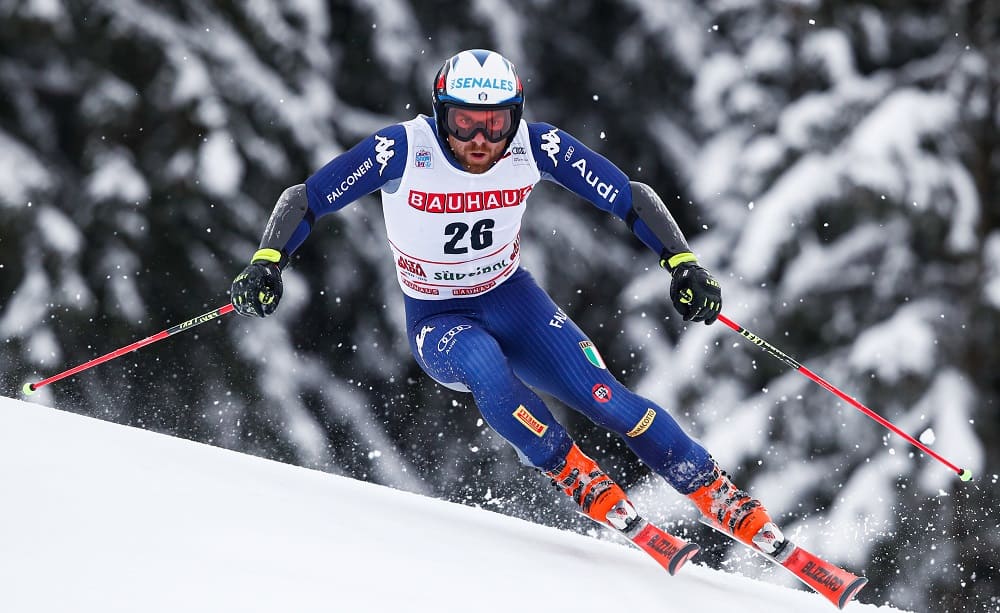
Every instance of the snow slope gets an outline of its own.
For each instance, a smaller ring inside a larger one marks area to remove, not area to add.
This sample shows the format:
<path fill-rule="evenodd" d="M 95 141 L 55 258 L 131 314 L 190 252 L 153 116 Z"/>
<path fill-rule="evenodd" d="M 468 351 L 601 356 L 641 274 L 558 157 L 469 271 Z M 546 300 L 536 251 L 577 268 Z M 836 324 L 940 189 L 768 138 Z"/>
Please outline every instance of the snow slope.
<path fill-rule="evenodd" d="M 817 596 L 689 564 L 674 578 L 635 548 L 524 522 L 494 513 L 275 462 L 6 398 L 0 398 L 0 610 L 5 613 L 314 612 L 598 612 L 661 613 L 704 610 L 779 613 L 831 612 L 836 609 Z M 848 611 L 888 611 L 896 609 L 853 603 Z"/>

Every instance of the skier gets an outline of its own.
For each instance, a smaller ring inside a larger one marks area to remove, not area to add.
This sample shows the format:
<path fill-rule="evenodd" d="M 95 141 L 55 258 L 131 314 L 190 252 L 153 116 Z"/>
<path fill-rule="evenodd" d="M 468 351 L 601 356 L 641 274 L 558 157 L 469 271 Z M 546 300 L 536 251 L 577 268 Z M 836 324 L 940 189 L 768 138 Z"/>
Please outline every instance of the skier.
<path fill-rule="evenodd" d="M 660 265 L 672 274 L 668 295 L 685 321 L 714 323 L 721 309 L 721 288 L 709 272 L 699 265 L 674 219 L 652 187 L 629 179 L 620 169 L 566 132 L 551 125 L 523 121 L 523 87 L 511 62 L 494 51 L 465 50 L 445 61 L 433 82 L 433 117 L 420 116 L 379 130 L 299 184 L 282 192 L 250 264 L 233 282 L 231 293 L 235 308 L 241 315 L 264 317 L 273 313 L 282 295 L 281 272 L 320 216 L 337 211 L 364 195 L 380 190 L 389 245 L 404 298 L 409 342 L 415 359 L 429 376 L 450 389 L 471 392 L 486 422 L 515 448 L 524 462 L 544 473 L 592 519 L 628 534 L 639 516 L 623 490 L 580 449 L 530 386 L 552 394 L 599 425 L 621 436 L 632 451 L 682 495 L 688 496 L 712 524 L 747 544 L 772 553 L 784 540 L 761 503 L 735 486 L 704 448 L 685 433 L 664 409 L 627 389 L 611 374 L 594 344 L 519 265 L 521 221 L 533 186 L 541 179 L 552 181 L 624 220 L 632 232 L 658 256 Z"/>

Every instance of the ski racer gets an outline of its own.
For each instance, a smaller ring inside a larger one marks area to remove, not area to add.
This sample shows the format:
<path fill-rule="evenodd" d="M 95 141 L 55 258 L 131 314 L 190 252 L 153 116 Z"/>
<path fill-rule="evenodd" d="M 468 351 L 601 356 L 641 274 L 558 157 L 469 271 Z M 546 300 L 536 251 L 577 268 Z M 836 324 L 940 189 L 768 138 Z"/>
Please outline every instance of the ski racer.
<path fill-rule="evenodd" d="M 619 168 L 566 132 L 549 124 L 523 120 L 523 86 L 511 62 L 492 50 L 464 50 L 446 61 L 433 79 L 433 118 L 422 115 L 377 131 L 280 196 L 250 264 L 235 279 L 230 290 L 234 306 L 241 315 L 264 317 L 274 312 L 282 295 L 282 270 L 320 217 L 337 211 L 368 194 L 380 189 L 389 247 L 404 298 L 409 343 L 415 360 L 430 377 L 448 388 L 471 393 L 486 423 L 516 449 L 522 461 L 543 473 L 593 520 L 628 534 L 638 514 L 622 488 L 576 445 L 531 387 L 553 395 L 600 426 L 619 435 L 637 457 L 693 503 L 713 525 L 749 545 L 773 552 L 783 538 L 760 502 L 736 487 L 701 445 L 685 433 L 666 410 L 623 386 L 606 366 L 596 346 L 520 265 L 520 227 L 534 185 L 541 179 L 555 182 L 596 206 L 621 218 L 671 275 L 669 297 L 685 321 L 713 323 L 721 311 L 721 286 L 696 258 L 662 200 L 650 186 L 630 180 Z"/>

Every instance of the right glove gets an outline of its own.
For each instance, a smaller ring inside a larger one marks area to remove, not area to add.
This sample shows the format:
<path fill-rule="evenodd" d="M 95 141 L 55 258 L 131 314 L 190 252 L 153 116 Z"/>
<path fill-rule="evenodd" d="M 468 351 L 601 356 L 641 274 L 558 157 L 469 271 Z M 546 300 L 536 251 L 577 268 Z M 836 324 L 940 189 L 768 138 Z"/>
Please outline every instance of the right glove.
<path fill-rule="evenodd" d="M 261 250 L 255 254 L 252 263 L 248 266 L 234 279 L 231 289 L 231 299 L 235 310 L 241 315 L 248 316 L 265 317 L 274 313 L 283 293 L 280 262 L 280 253 L 273 250 Z M 277 254 L 277 258 L 272 257 Z"/>
<path fill-rule="evenodd" d="M 705 268 L 697 264 L 693 254 L 685 253 L 671 258 L 677 265 L 671 266 L 666 259 L 660 262 L 671 272 L 670 296 L 675 309 L 681 314 L 684 321 L 703 322 L 707 324 L 714 323 L 721 311 L 722 299 L 720 285 Z"/>

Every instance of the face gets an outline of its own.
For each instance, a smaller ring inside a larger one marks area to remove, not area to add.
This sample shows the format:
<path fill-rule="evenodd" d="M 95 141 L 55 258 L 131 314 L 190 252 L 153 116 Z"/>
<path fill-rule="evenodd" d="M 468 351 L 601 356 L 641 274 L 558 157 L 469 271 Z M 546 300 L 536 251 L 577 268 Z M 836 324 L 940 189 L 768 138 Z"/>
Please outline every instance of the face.
<path fill-rule="evenodd" d="M 472 140 L 464 142 L 457 139 L 453 136 L 447 135 L 448 142 L 459 164 L 467 171 L 474 174 L 481 174 L 490 169 L 502 156 L 506 147 L 506 142 L 490 143 L 481 132 L 474 135 Z"/>
<path fill-rule="evenodd" d="M 501 112 L 455 108 L 449 108 L 447 112 L 448 142 L 459 163 L 470 173 L 479 174 L 489 170 L 502 156 L 505 149 L 507 140 L 504 135 L 511 130 L 511 114 L 509 109 Z M 465 136 L 472 132 L 472 137 L 468 140 L 459 140 L 454 134 Z M 486 137 L 487 133 L 500 142 L 492 142 Z"/>

